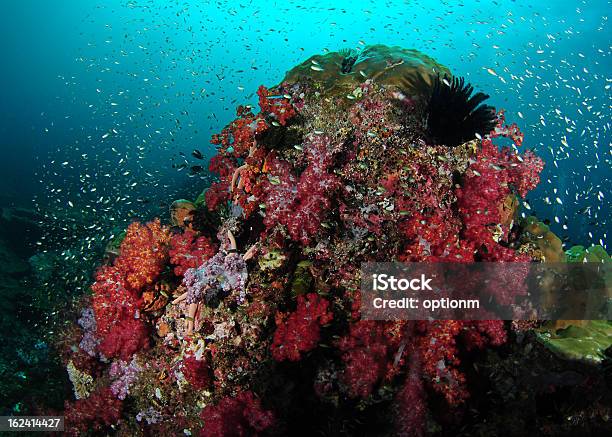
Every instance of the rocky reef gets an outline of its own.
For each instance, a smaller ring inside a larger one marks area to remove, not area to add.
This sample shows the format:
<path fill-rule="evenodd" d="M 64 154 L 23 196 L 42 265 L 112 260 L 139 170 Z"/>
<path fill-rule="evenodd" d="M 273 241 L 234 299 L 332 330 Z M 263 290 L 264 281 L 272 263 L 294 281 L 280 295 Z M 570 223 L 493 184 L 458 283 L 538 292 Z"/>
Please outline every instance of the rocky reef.
<path fill-rule="evenodd" d="M 209 436 L 280 435 L 456 435 L 460 430 L 485 431 L 508 420 L 503 405 L 504 383 L 516 384 L 512 407 L 520 408 L 521 390 L 526 390 L 518 371 L 503 379 L 492 370 L 497 366 L 508 374 L 535 358 L 524 350 L 529 347 L 561 369 L 563 360 L 535 338 L 537 326 L 498 321 L 369 321 L 360 319 L 360 264 L 371 261 L 456 262 L 566 261 L 559 240 L 534 219 L 522 222 L 518 218 L 518 201 L 537 185 L 544 162 L 530 151 L 520 152 L 523 137 L 517 125 L 506 125 L 503 111 L 480 104 L 487 98 L 432 59 L 413 50 L 376 45 L 358 52 L 349 50 L 314 56 L 290 71 L 278 86 L 258 88 L 259 108 L 238 106 L 236 118 L 211 140 L 218 150 L 209 167 L 219 178 L 195 202 L 175 201 L 169 217 L 147 223 L 133 222 L 98 272 L 90 293 L 82 297 L 80 320 L 65 333 L 64 356 L 74 387 L 75 400 L 66 401 L 66 423 L 72 436 L 114 431 L 121 435 L 194 435 Z M 536 419 L 516 425 L 516 435 L 569 429 L 563 413 L 559 418 Z M 604 430 L 611 410 L 602 403 L 597 411 L 588 411 L 574 429 Z M 569 380 L 551 379 L 550 385 L 570 392 L 586 383 L 583 377 Z M 493 141 L 500 136 L 510 138 L 513 147 L 498 148 Z M 452 130 L 459 117 L 469 129 Z M 491 299 L 509 299 L 505 289 Z M 589 370 L 592 383 L 598 371 Z"/>

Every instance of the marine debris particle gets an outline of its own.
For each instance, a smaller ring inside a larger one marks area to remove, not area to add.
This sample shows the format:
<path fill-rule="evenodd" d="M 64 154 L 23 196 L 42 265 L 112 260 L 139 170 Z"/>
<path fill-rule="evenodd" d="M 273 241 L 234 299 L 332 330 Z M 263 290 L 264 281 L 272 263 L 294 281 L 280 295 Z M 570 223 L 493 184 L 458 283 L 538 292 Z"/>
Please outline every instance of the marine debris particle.
<path fill-rule="evenodd" d="M 545 248 L 534 247 L 530 239 L 519 239 L 516 217 L 520 202 L 538 183 L 544 162 L 532 152 L 518 153 L 523 137 L 517 125 L 507 125 L 501 109 L 472 136 L 454 135 L 458 142 L 433 141 L 428 133 L 428 102 L 435 87 L 448 86 L 469 97 L 468 88 L 444 67 L 417 51 L 378 45 L 364 47 L 355 61 L 338 52 L 317 55 L 291 70 L 279 86 L 258 89 L 260 112 L 245 106 L 238 107 L 237 118 L 211 139 L 218 149 L 209 166 L 219 178 L 195 203 L 179 202 L 189 206 L 189 222 L 173 208 L 173 230 L 157 221 L 131 224 L 114 260 L 101 267 L 92 288 L 97 337 L 96 360 L 80 349 L 67 354 L 78 371 L 96 376 L 97 388 L 87 398 L 68 404 L 67 427 L 73 430 L 95 423 L 99 430 L 113 425 L 130 436 L 138 426 L 163 435 L 187 431 L 205 436 L 224 434 L 230 424 L 245 435 L 291 429 L 290 419 L 296 410 L 308 415 L 312 404 L 335 398 L 337 404 L 325 404 L 330 414 L 310 418 L 310 423 L 336 422 L 340 414 L 348 420 L 359 414 L 355 405 L 375 402 L 385 392 L 389 433 L 410 431 L 422 435 L 427 418 L 453 412 L 472 395 L 472 377 L 462 373 L 462 352 L 499 346 L 506 341 L 509 329 L 502 321 L 374 322 L 359 319 L 359 265 L 367 261 L 465 262 L 478 261 L 538 261 Z M 170 303 L 186 291 L 183 274 L 206 263 L 219 245 L 216 222 L 236 236 L 237 250 L 247 261 L 248 276 L 243 299 L 235 299 L 222 271 L 214 278 L 222 283 L 211 302 L 199 302 L 193 314 L 184 302 Z M 133 361 L 144 364 L 131 382 L 124 402 L 106 388 L 111 360 Z M 509 304 L 521 293 L 500 285 L 491 299 Z M 515 147 L 498 148 L 494 142 L 499 136 L 513 139 Z M 156 417 L 150 422 L 117 419 L 121 417 Z M 429 408 L 443 400 L 442 412 Z"/>

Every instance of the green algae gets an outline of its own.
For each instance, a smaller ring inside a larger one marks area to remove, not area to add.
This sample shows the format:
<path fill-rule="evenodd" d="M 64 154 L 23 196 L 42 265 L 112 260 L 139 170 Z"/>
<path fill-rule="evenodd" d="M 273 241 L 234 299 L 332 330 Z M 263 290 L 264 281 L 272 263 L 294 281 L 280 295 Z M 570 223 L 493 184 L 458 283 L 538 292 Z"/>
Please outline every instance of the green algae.
<path fill-rule="evenodd" d="M 593 364 L 598 364 L 602 362 L 605 357 L 605 350 L 612 346 L 612 321 L 602 320 L 594 320 L 582 322 L 581 326 L 571 325 L 565 328 L 556 330 L 545 327 L 536 332 L 537 339 L 549 349 L 562 358 L 570 360 L 576 360 Z"/>
<path fill-rule="evenodd" d="M 286 258 L 286 256 L 279 250 L 276 249 L 268 251 L 258 258 L 258 262 L 259 266 L 262 271 L 266 271 L 273 270 L 280 268 L 283 264 Z"/>
<path fill-rule="evenodd" d="M 567 262 L 603 262 L 607 263 L 612 262 L 610 256 L 602 246 L 598 245 L 587 248 L 581 245 L 577 245 L 572 247 L 565 252 L 567 257 Z"/>
<path fill-rule="evenodd" d="M 607 320 L 562 320 L 548 323 L 535 332 L 538 340 L 551 351 L 560 357 L 569 360 L 575 360 L 592 364 L 599 364 L 605 357 L 605 350 L 612 345 L 612 322 Z M 583 246 L 574 246 L 562 253 L 560 240 L 550 230 L 548 226 L 532 216 L 525 219 L 522 223 L 523 228 L 522 241 L 534 244 L 542 254 L 542 262 L 556 262 L 579 263 L 586 262 L 593 263 L 610 262 L 610 257 L 602 246 L 594 246 L 587 248 Z M 575 289 L 593 287 L 596 281 L 604 284 L 611 278 L 587 278 L 579 272 L 574 272 L 570 278 Z"/>
<path fill-rule="evenodd" d="M 206 197 L 205 197 L 207 189 L 204 189 L 197 197 L 194 203 L 197 209 L 198 208 L 202 208 L 206 206 Z"/>
<path fill-rule="evenodd" d="M 302 295 L 308 292 L 312 286 L 313 280 L 312 274 L 310 272 L 310 267 L 313 263 L 309 261 L 302 261 L 298 263 L 294 273 L 293 280 L 291 286 L 291 291 L 294 296 Z"/>
<path fill-rule="evenodd" d="M 123 230 L 118 233 L 110 240 L 105 249 L 105 253 L 108 255 L 112 254 L 117 255 L 119 254 L 119 250 L 122 243 L 126 235 L 126 232 L 127 231 Z"/>

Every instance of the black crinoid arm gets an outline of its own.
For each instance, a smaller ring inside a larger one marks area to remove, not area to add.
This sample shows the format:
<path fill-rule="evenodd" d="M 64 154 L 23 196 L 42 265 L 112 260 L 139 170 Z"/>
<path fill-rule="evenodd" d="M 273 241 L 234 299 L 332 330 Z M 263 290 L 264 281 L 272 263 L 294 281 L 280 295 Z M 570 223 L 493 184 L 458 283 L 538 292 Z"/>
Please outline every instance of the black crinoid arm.
<path fill-rule="evenodd" d="M 430 140 L 436 144 L 442 144 L 452 147 L 457 146 L 475 138 L 476 133 L 482 136 L 487 134 L 495 127 L 497 120 L 495 107 L 480 104 L 490 97 L 480 91 L 472 96 L 473 86 L 465 83 L 464 77 L 459 78 L 455 77 L 451 79 L 447 77 L 442 78 L 438 75 L 435 79 L 431 89 L 431 93 L 425 114 L 426 132 Z"/>
<path fill-rule="evenodd" d="M 357 50 L 344 48 L 339 51 L 339 52 L 343 57 L 341 65 L 341 71 L 344 75 L 350 73 L 354 65 L 357 61 L 359 57 L 359 53 Z"/>

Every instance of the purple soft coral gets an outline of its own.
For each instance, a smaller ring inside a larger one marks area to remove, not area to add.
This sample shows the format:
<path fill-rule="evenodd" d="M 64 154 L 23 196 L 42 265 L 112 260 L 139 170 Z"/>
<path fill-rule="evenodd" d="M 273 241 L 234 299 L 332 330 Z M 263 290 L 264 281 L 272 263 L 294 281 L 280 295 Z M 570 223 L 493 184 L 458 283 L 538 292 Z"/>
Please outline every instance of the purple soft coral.
<path fill-rule="evenodd" d="M 86 352 L 86 353 L 92 357 L 96 355 L 96 349 L 100 341 L 95 334 L 96 330 L 96 322 L 94 313 L 92 308 L 87 308 L 82 310 L 81 315 L 77 322 L 80 325 L 84 332 L 81 340 L 79 344 L 79 348 Z"/>
<path fill-rule="evenodd" d="M 204 300 L 208 302 L 217 295 L 218 290 L 227 293 L 234 291 L 238 292 L 238 302 L 243 303 L 245 296 L 245 289 L 247 277 L 247 273 L 246 264 L 242 256 L 236 253 L 228 253 L 222 250 L 213 257 L 208 260 L 201 266 L 196 269 L 188 269 L 185 273 L 183 281 L 183 285 L 187 288 L 187 303 L 191 304 Z"/>
<path fill-rule="evenodd" d="M 129 364 L 123 360 L 115 361 L 111 364 L 109 375 L 114 379 L 110 387 L 113 394 L 120 400 L 124 400 L 129 393 L 131 387 L 137 379 L 140 372 L 144 369 L 137 363 L 134 357 Z"/>

